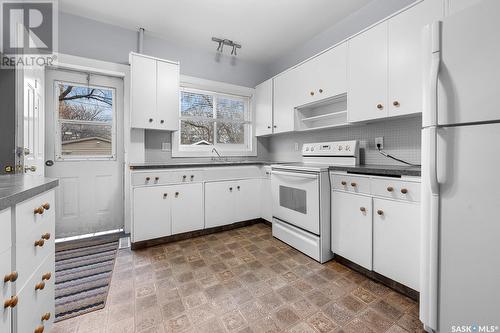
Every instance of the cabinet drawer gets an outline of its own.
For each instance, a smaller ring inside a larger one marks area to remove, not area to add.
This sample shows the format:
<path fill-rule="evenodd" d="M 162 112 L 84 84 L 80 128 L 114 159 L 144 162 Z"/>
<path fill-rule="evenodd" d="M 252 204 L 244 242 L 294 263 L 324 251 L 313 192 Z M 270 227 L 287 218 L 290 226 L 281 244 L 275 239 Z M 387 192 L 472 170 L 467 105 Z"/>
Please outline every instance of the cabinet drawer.
<path fill-rule="evenodd" d="M 15 206 L 16 216 L 16 221 L 15 225 L 16 231 L 16 244 L 24 243 L 28 239 L 33 242 L 37 239 L 39 239 L 42 233 L 51 233 L 51 239 L 54 235 L 53 231 L 55 222 L 55 211 L 54 207 L 55 199 L 54 192 L 53 190 L 34 197 Z M 35 213 L 35 209 L 39 209 L 39 212 Z"/>
<path fill-rule="evenodd" d="M 203 181 L 203 172 L 200 170 L 192 170 L 186 169 L 185 171 L 151 172 L 141 172 L 132 174 L 132 186 L 153 185 L 160 185 L 182 183 L 186 183 L 199 181 Z"/>
<path fill-rule="evenodd" d="M 6 250 L 11 247 L 11 212 L 10 207 L 6 209 L 1 211 L 0 214 L 0 252 L 2 252 Z"/>
<path fill-rule="evenodd" d="M 50 332 L 51 327 L 54 319 L 55 296 L 54 289 L 55 273 L 54 254 L 50 254 L 30 278 L 18 294 L 19 299 L 19 303 L 17 307 L 17 332 L 32 332 L 40 325 L 44 326 L 44 332 Z M 47 313 L 50 313 L 50 319 L 47 321 L 42 321 L 42 316 Z M 50 279 L 42 280 L 42 276 L 49 272 L 51 275 Z M 43 289 L 35 290 L 38 283 L 44 283 Z"/>
<path fill-rule="evenodd" d="M 399 180 L 391 179 L 377 179 L 373 178 L 371 182 L 371 186 L 372 194 L 376 196 L 381 196 L 395 199 L 413 201 L 420 201 L 420 183 L 416 182 L 408 182 Z"/>
<path fill-rule="evenodd" d="M 342 175 L 334 174 L 332 177 L 332 185 L 333 189 L 341 190 L 346 191 L 357 193 L 361 193 L 370 194 L 370 179 L 366 177 L 353 176 L 349 175 Z"/>

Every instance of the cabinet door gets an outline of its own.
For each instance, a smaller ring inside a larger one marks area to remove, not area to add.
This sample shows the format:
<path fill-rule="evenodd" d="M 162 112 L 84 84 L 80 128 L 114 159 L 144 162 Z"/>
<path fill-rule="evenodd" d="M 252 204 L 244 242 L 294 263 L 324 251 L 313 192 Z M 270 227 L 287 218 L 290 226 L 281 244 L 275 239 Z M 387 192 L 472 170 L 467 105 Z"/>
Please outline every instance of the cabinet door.
<path fill-rule="evenodd" d="M 155 128 L 156 122 L 159 119 L 156 119 L 156 94 L 157 96 L 156 87 L 156 60 L 136 55 L 130 55 L 131 71 L 131 127 L 136 128 Z"/>
<path fill-rule="evenodd" d="M 372 197 L 335 191 L 333 191 L 331 212 L 332 224 L 332 252 L 346 258 L 359 265 L 370 270 L 372 269 Z"/>
<path fill-rule="evenodd" d="M 300 76 L 302 73 L 296 67 L 278 76 L 273 80 L 274 90 L 273 108 L 274 112 L 274 116 L 273 133 L 280 133 L 293 131 L 295 122 L 295 112 L 294 108 L 300 104 L 300 95 L 296 91 L 305 91 L 308 89 L 301 87 L 305 84 L 302 82 L 308 82 L 308 79 Z"/>
<path fill-rule="evenodd" d="M 429 1 L 425 0 L 404 12 L 391 18 L 388 22 L 388 64 L 389 68 L 388 73 L 388 116 L 397 116 L 422 112 L 422 98 L 421 94 L 423 83 L 423 56 L 422 45 L 423 41 L 422 34 L 424 26 L 443 17 L 443 2 L 438 0 Z"/>
<path fill-rule="evenodd" d="M 374 198 L 373 203 L 374 214 L 373 253 L 373 270 L 398 282 L 418 291 L 419 289 L 419 270 L 420 210 L 419 205 L 414 203 L 394 201 Z"/>
<path fill-rule="evenodd" d="M 343 43 L 311 60 L 307 63 L 313 74 L 313 85 L 310 89 L 314 94 L 313 96 L 309 95 L 311 102 L 320 100 L 342 94 L 347 92 L 347 43 Z"/>
<path fill-rule="evenodd" d="M 179 65 L 162 61 L 157 61 L 157 94 L 156 98 L 157 104 L 157 112 L 155 122 L 156 128 L 166 130 L 175 131 L 179 129 L 179 88 L 180 82 Z"/>
<path fill-rule="evenodd" d="M 255 91 L 255 135 L 260 136 L 272 134 L 273 116 L 273 89 L 272 78 L 256 86 Z"/>
<path fill-rule="evenodd" d="M 235 211 L 241 207 L 236 207 L 236 198 L 235 196 L 237 183 L 234 181 L 225 181 L 223 182 L 214 182 L 205 184 L 205 227 L 208 228 L 235 223 Z"/>
<path fill-rule="evenodd" d="M 260 209 L 261 181 L 260 179 L 249 179 L 237 181 L 236 190 L 235 218 L 234 222 L 244 221 L 259 218 L 261 214 Z"/>
<path fill-rule="evenodd" d="M 132 241 L 135 242 L 167 236 L 171 235 L 171 200 L 168 186 L 159 186 L 157 187 L 144 187 L 134 189 L 133 206 L 133 224 Z"/>
<path fill-rule="evenodd" d="M 195 184 L 191 184 L 170 186 L 169 194 L 171 198 L 172 234 L 176 234 L 191 231 L 204 229 L 203 202 L 203 186 L 200 182 Z"/>
<path fill-rule="evenodd" d="M 272 222 L 272 195 L 271 180 L 268 178 L 260 180 L 262 181 L 260 197 L 261 205 L 261 217 L 269 222 Z"/>
<path fill-rule="evenodd" d="M 387 22 L 384 22 L 349 40 L 348 45 L 348 118 L 350 122 L 362 121 L 380 118 L 387 117 L 387 60 Z"/>
<path fill-rule="evenodd" d="M 2 278 L 6 276 L 12 272 L 11 261 L 11 250 L 9 247 L 7 250 L 3 250 L 3 252 L 0 252 L 0 275 Z M 0 309 L 1 313 L 0 320 L 0 332 L 4 332 L 8 333 L 11 332 L 11 308 L 4 308 L 3 305 Z M 0 300 L 2 305 L 12 296 L 11 291 L 12 282 L 4 282 L 3 279 L 0 282 L 1 287 L 0 292 Z M 9 228 L 10 226 L 10 218 L 9 220 Z M 0 221 L 2 223 L 5 221 Z"/>

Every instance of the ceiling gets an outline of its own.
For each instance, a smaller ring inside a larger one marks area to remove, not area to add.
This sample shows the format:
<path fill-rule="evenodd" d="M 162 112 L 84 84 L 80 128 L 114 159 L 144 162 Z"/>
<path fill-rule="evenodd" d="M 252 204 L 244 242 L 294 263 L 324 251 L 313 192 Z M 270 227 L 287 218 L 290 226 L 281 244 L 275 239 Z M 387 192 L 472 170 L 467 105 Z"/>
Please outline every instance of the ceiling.
<path fill-rule="evenodd" d="M 267 63 L 272 61 L 326 29 L 367 4 L 371 0 L 141 0 L 59 0 L 59 7 L 62 11 L 130 29 L 145 28 L 148 33 L 152 33 L 178 45 L 188 45 L 194 49 L 213 52 L 218 45 L 210 40 L 212 36 L 229 39 L 242 44 L 242 49 L 238 51 L 238 57 L 261 63 Z"/>

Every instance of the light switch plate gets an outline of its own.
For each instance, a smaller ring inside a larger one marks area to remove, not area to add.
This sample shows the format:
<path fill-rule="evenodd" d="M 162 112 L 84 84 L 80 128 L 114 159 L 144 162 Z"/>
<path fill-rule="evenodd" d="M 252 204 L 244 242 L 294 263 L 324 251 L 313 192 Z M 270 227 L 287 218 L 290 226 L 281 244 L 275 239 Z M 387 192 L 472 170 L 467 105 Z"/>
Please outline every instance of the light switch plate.
<path fill-rule="evenodd" d="M 171 151 L 171 143 L 169 142 L 164 142 L 163 141 L 161 150 L 163 151 L 167 151 L 167 152 Z"/>

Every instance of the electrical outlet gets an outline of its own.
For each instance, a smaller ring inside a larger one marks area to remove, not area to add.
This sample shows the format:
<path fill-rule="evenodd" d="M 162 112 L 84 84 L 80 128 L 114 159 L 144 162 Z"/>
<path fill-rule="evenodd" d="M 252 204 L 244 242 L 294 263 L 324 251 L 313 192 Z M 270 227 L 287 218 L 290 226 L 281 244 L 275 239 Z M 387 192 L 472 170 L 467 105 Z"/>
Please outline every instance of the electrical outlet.
<path fill-rule="evenodd" d="M 171 143 L 169 142 L 164 142 L 163 141 L 161 150 L 163 151 L 170 152 L 171 150 Z"/>
<path fill-rule="evenodd" d="M 380 149 L 383 149 L 383 137 L 376 137 L 375 140 L 375 147 L 379 146 Z"/>

